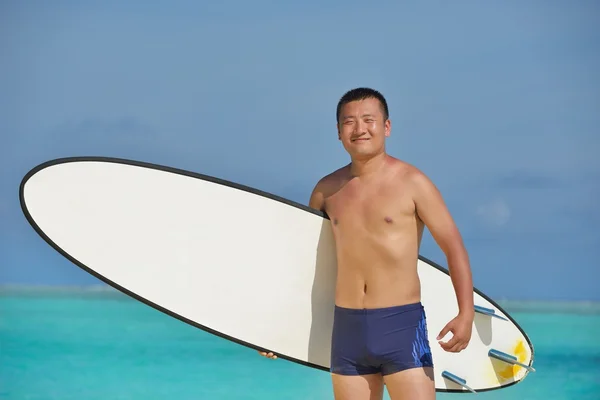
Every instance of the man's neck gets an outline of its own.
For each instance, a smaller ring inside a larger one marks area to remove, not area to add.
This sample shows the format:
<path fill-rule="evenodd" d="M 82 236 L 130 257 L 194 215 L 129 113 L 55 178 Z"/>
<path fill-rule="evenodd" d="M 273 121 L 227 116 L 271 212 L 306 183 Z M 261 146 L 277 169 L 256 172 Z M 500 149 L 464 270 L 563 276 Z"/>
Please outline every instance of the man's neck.
<path fill-rule="evenodd" d="M 372 157 L 363 159 L 352 159 L 350 166 L 350 172 L 352 176 L 357 177 L 362 177 L 371 175 L 379 170 L 385 164 L 387 157 L 387 153 L 383 152 Z"/>

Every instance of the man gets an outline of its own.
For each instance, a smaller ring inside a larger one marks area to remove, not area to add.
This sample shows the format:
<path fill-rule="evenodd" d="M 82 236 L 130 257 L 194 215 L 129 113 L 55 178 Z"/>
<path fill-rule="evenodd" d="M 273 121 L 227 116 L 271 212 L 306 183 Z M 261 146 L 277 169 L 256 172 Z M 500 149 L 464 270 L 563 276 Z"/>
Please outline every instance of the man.
<path fill-rule="evenodd" d="M 341 400 L 382 399 L 384 383 L 392 399 L 434 399 L 435 395 L 431 350 L 427 337 L 426 317 L 420 299 L 420 283 L 417 271 L 417 262 L 423 230 L 425 225 L 446 256 L 459 307 L 459 314 L 448 323 L 438 335 L 438 341 L 451 331 L 452 339 L 439 345 L 448 352 L 461 352 L 470 341 L 474 313 L 471 272 L 468 257 L 459 232 L 440 194 L 432 182 L 418 169 L 387 154 L 385 148 L 385 141 L 391 131 L 387 102 L 379 92 L 368 88 L 357 88 L 348 92 L 340 99 L 337 109 L 337 123 L 338 137 L 351 159 L 349 164 L 322 178 L 314 187 L 308 206 L 325 212 L 330 218 L 335 239 L 338 265 L 331 358 L 331 374 L 335 399 Z M 273 353 L 260 353 L 271 358 Z"/>

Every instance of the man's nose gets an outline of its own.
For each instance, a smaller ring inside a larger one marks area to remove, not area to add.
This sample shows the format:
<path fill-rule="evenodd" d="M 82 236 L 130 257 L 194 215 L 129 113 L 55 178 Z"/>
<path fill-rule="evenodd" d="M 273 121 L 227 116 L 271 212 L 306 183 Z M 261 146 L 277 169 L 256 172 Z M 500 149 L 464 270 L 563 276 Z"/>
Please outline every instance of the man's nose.
<path fill-rule="evenodd" d="M 367 124 L 363 121 L 359 119 L 356 125 L 356 129 L 357 133 L 364 133 L 368 130 L 366 128 Z"/>

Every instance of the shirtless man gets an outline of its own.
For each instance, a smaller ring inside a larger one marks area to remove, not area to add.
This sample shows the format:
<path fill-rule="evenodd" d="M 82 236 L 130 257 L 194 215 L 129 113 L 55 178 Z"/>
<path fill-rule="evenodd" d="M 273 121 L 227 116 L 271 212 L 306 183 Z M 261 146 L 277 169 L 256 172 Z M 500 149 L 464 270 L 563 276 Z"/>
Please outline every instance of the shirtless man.
<path fill-rule="evenodd" d="M 403 399 L 435 399 L 432 356 L 427 336 L 426 317 L 421 302 L 417 262 L 424 225 L 428 228 L 436 242 L 445 253 L 457 299 L 459 313 L 439 333 L 437 341 L 452 331 L 452 340 L 439 343 L 445 351 L 459 352 L 466 348 L 470 340 L 474 314 L 472 277 L 468 257 L 459 232 L 439 192 L 432 182 L 418 169 L 387 154 L 385 148 L 385 138 L 390 136 L 391 128 L 386 100 L 379 92 L 364 87 L 348 91 L 340 100 L 337 110 L 338 137 L 351 159 L 351 163 L 324 177 L 317 183 L 310 197 L 309 206 L 324 212 L 331 218 L 338 263 L 331 359 L 331 372 L 334 395 L 337 400 L 382 400 L 384 383 L 392 400 Z M 271 353 L 260 353 L 264 356 L 275 358 Z"/>

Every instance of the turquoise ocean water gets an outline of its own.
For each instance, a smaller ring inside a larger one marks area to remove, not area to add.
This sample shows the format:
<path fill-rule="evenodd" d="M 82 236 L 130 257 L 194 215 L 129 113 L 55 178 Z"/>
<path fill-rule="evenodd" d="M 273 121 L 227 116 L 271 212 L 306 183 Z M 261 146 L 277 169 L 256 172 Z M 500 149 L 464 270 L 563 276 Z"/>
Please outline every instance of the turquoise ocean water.
<path fill-rule="evenodd" d="M 117 292 L 109 291 L 78 291 L 74 290 L 32 291 L 3 289 L 0 294 L 0 399 L 79 400 L 136 399 L 299 399 L 332 399 L 329 375 L 325 372 L 314 370 L 283 360 L 268 360 L 258 356 L 255 351 L 209 334 L 178 321 Z M 527 331 L 535 346 L 537 371 L 518 384 L 503 390 L 477 394 L 478 399 L 572 399 L 583 400 L 600 399 L 600 307 L 594 304 L 574 306 L 566 305 L 513 303 L 503 305 Z M 459 398 L 472 395 L 438 394 L 439 399 Z"/>

